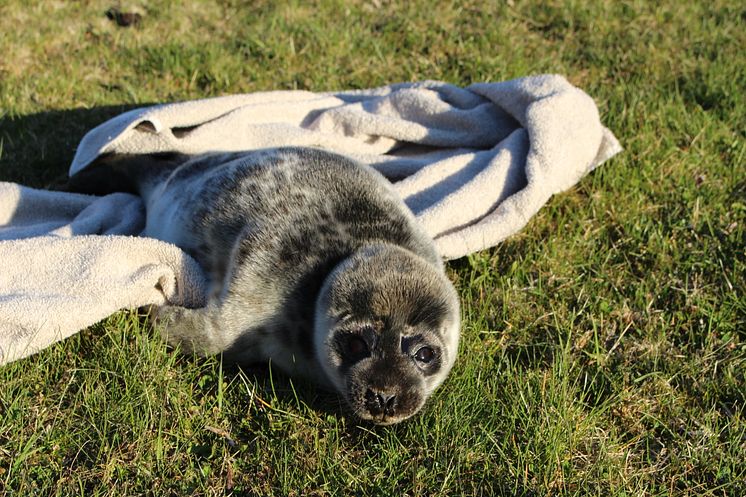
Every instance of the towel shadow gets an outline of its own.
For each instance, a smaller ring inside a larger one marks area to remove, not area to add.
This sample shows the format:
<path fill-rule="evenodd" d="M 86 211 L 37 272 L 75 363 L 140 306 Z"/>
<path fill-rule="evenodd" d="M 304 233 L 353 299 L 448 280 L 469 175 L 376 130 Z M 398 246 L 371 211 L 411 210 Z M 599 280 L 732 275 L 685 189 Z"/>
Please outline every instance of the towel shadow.
<path fill-rule="evenodd" d="M 0 181 L 14 182 L 33 187 L 57 189 L 65 184 L 68 169 L 78 144 L 87 132 L 105 121 L 131 109 L 153 105 L 152 103 L 128 104 L 46 111 L 20 116 L 0 116 Z"/>

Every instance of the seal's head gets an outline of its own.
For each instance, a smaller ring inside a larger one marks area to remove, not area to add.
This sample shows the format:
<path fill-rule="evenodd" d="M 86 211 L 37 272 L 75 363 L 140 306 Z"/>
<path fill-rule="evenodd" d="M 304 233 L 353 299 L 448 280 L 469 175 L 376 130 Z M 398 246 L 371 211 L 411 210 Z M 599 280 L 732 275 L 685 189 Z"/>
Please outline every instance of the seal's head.
<path fill-rule="evenodd" d="M 327 278 L 316 302 L 315 337 L 317 358 L 329 379 L 360 418 L 383 425 L 399 422 L 415 414 L 423 405 L 430 394 L 443 382 L 455 361 L 458 345 L 460 323 L 458 297 L 452 285 L 439 267 L 400 247 L 382 244 L 364 247 L 339 264 Z"/>

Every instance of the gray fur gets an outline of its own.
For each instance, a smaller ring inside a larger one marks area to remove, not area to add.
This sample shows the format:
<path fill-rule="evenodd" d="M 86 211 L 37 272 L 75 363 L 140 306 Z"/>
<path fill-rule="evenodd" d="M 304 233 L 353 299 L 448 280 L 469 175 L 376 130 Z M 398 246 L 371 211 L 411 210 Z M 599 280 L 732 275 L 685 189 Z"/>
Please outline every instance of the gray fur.
<path fill-rule="evenodd" d="M 176 244 L 192 255 L 210 273 L 211 291 L 208 305 L 198 310 L 164 306 L 159 313 L 171 343 L 201 354 L 222 354 L 238 362 L 269 361 L 289 374 L 307 377 L 342 394 L 359 417 L 381 424 L 398 422 L 414 414 L 446 376 L 456 357 L 459 332 L 459 308 L 455 290 L 444 274 L 442 262 L 430 240 L 384 178 L 376 172 L 339 155 L 315 149 L 287 148 L 241 153 L 153 159 L 154 163 L 140 161 L 137 169 L 117 161 L 109 170 L 136 171 L 133 187 L 143 196 L 147 207 L 146 235 Z"/>

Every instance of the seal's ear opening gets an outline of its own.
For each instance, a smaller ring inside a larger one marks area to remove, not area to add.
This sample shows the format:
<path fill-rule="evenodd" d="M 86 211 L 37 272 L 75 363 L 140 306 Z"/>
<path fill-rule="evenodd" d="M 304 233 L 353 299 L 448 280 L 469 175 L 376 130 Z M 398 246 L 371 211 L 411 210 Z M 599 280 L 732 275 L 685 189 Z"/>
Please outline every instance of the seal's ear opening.
<path fill-rule="evenodd" d="M 66 191 L 97 195 L 104 195 L 116 192 L 139 193 L 139 186 L 155 175 L 160 176 L 165 172 L 169 172 L 188 160 L 189 156 L 173 152 L 165 152 L 150 154 L 103 154 L 83 169 L 69 178 L 67 184 Z"/>

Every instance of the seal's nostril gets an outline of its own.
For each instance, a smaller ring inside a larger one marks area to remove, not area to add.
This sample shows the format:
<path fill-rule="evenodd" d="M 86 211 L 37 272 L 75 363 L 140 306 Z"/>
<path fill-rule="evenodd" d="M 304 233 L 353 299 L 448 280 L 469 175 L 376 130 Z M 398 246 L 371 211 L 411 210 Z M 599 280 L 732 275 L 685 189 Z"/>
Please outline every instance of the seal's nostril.
<path fill-rule="evenodd" d="M 385 403 L 382 398 L 380 394 L 368 388 L 365 393 L 364 398 L 365 405 L 369 412 L 374 415 L 379 415 L 384 411 Z"/>
<path fill-rule="evenodd" d="M 374 415 L 384 414 L 390 416 L 394 414 L 396 409 L 396 395 L 375 391 L 371 389 L 367 389 L 364 396 L 365 405 L 369 412 Z"/>
<path fill-rule="evenodd" d="M 386 415 L 390 416 L 394 415 L 396 406 L 396 395 L 390 395 L 389 397 L 384 399 L 384 411 Z"/>

